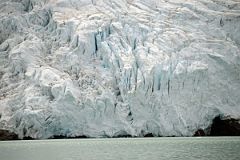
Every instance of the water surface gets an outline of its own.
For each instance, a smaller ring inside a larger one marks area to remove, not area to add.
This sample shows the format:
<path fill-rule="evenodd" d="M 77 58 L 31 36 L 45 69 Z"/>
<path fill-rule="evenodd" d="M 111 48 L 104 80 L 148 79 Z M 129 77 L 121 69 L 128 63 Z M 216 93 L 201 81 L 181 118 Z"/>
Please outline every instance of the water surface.
<path fill-rule="evenodd" d="M 134 160 L 138 159 L 145 160 L 213 160 L 240 160 L 240 137 L 209 137 L 199 138 L 189 137 L 187 138 L 137 138 L 103 139 L 74 139 L 52 140 L 19 141 L 4 141 L 0 142 L 0 160 Z"/>

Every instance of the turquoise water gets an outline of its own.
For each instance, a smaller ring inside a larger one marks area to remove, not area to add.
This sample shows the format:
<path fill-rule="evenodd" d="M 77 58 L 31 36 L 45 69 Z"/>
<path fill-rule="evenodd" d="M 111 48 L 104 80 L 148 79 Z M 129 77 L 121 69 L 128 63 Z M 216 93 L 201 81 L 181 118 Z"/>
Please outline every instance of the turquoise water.
<path fill-rule="evenodd" d="M 240 137 L 214 137 L 194 138 L 188 137 L 190 138 L 137 138 L 103 139 L 75 139 L 53 140 L 20 141 L 4 141 L 0 142 L 0 160 L 134 160 L 138 159 L 145 160 L 240 160 Z"/>

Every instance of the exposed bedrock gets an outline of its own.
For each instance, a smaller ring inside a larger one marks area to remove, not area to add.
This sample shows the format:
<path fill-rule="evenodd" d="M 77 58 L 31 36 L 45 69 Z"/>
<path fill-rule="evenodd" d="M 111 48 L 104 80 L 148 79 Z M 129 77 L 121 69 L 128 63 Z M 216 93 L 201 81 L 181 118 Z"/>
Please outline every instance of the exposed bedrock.
<path fill-rule="evenodd" d="M 0 140 L 18 140 L 18 135 L 12 132 L 10 132 L 6 130 L 0 129 Z"/>
<path fill-rule="evenodd" d="M 228 116 L 229 117 L 225 117 L 218 115 L 220 116 L 216 116 L 212 121 L 211 125 L 207 128 L 205 130 L 201 129 L 199 129 L 195 132 L 193 136 L 240 136 L 240 121 L 239 119 L 235 119 Z"/>
<path fill-rule="evenodd" d="M 210 133 L 209 135 L 212 136 L 240 136 L 240 121 L 239 119 L 235 119 L 230 117 L 222 118 L 219 116 L 215 118 L 214 118 L 213 122 L 211 126 Z"/>

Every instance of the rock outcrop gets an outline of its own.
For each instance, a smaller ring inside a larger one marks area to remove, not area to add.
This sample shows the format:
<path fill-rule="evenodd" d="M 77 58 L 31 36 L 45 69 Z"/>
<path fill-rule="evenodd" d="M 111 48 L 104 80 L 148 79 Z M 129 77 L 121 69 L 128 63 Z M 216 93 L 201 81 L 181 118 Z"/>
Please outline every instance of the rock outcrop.
<path fill-rule="evenodd" d="M 215 117 L 211 126 L 210 133 L 209 135 L 212 136 L 240 136 L 240 120 L 238 120 L 228 117 L 220 118 L 222 117 L 218 116 L 216 118 Z"/>
<path fill-rule="evenodd" d="M 14 133 L 10 132 L 9 131 L 0 129 L 0 140 L 18 140 L 18 135 Z"/>

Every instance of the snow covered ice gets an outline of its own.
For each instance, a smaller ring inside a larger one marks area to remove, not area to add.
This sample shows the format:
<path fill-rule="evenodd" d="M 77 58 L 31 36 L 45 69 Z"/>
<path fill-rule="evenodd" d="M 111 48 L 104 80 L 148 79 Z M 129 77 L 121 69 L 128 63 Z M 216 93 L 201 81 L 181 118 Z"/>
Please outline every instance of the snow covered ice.
<path fill-rule="evenodd" d="M 42 139 L 58 135 L 72 137 L 84 135 L 90 137 L 143 136 L 150 133 L 155 136 L 192 136 L 197 129 L 205 129 L 211 125 L 213 119 L 219 115 L 240 118 L 240 0 L 94 0 L 0 0 L 0 129 L 9 130 L 17 134 L 20 138 L 29 137 Z"/>

